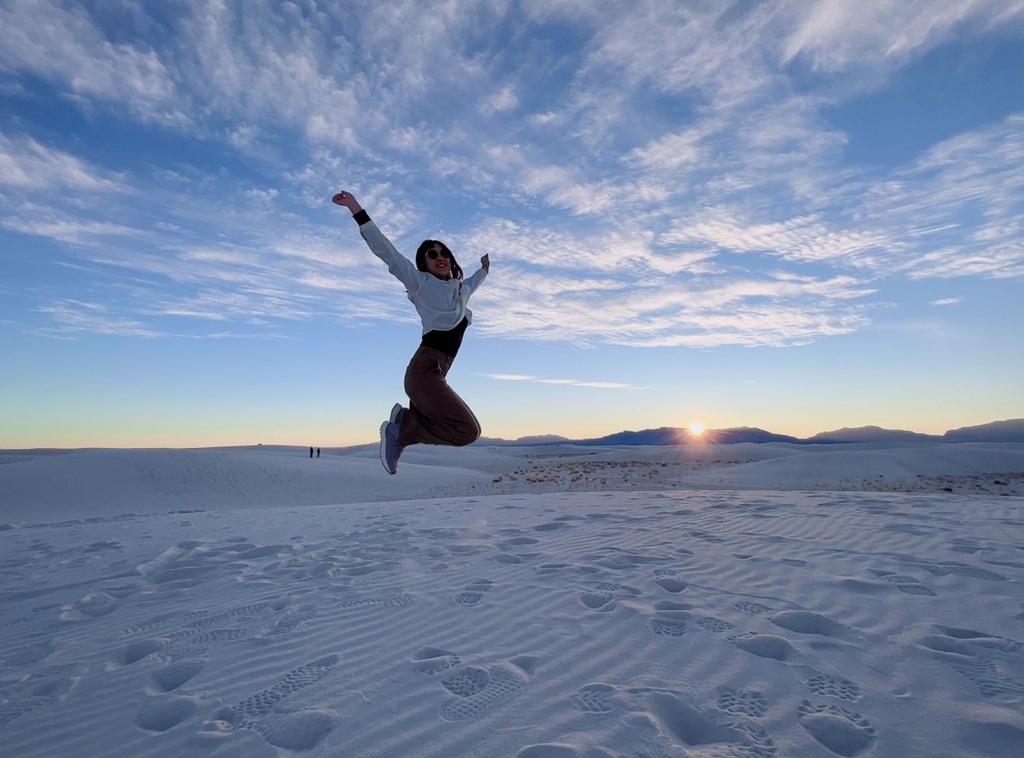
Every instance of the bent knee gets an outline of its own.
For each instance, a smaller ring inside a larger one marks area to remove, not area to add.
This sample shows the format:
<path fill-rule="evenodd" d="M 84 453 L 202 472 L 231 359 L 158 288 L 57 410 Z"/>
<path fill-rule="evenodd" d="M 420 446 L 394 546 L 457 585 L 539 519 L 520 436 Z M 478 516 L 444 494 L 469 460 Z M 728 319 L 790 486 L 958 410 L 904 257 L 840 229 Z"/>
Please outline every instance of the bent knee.
<path fill-rule="evenodd" d="M 467 430 L 462 434 L 456 436 L 452 441 L 452 445 L 459 447 L 466 446 L 475 442 L 481 437 L 481 430 L 478 425 L 475 429 Z"/>

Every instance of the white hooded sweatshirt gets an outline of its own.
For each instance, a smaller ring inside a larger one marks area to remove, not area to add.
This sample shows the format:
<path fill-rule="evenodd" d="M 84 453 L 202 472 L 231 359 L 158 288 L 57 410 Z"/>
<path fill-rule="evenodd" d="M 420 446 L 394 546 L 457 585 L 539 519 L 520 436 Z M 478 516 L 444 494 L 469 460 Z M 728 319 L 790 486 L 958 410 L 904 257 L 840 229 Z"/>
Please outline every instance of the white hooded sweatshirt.
<path fill-rule="evenodd" d="M 453 278 L 442 280 L 430 273 L 418 271 L 414 262 L 399 253 L 387 237 L 383 234 L 371 219 L 360 225 L 360 232 L 372 252 L 387 264 L 389 271 L 406 286 L 408 298 L 414 305 L 421 318 L 424 335 L 433 330 L 446 331 L 452 330 L 465 318 L 468 323 L 472 323 L 472 314 L 468 306 L 468 300 L 487 276 L 487 271 L 482 268 L 469 277 L 462 280 Z"/>

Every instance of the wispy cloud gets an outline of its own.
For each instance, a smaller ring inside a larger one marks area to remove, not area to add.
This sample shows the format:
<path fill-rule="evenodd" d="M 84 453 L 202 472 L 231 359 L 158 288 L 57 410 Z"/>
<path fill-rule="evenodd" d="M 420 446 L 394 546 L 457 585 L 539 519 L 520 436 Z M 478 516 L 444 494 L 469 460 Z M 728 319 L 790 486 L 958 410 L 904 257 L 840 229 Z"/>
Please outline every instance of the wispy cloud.
<path fill-rule="evenodd" d="M 937 144 L 912 165 L 873 187 L 860 212 L 884 225 L 893 241 L 902 240 L 901 245 L 889 245 L 888 264 L 913 277 L 981 276 L 1006 278 L 1024 276 L 1024 248 L 1019 237 L 1024 221 L 1024 116 L 1013 115 L 991 126 L 963 134 Z"/>
<path fill-rule="evenodd" d="M 39 331 L 55 335 L 66 336 L 82 333 L 95 333 L 112 336 L 143 337 L 148 338 L 172 336 L 165 332 L 154 329 L 144 321 L 129 315 L 112 312 L 108 305 L 101 303 L 70 300 L 56 302 L 38 309 L 53 319 L 56 325 Z"/>
<path fill-rule="evenodd" d="M 486 115 L 491 116 L 512 111 L 518 107 L 519 103 L 519 99 L 511 85 L 506 85 L 486 99 L 482 108 L 482 112 Z"/>
<path fill-rule="evenodd" d="M 467 271 L 483 252 L 492 257 L 493 273 L 474 301 L 480 330 L 495 337 L 643 346 L 792 345 L 856 331 L 872 323 L 886 281 L 942 277 L 1024 278 L 1024 123 L 1020 114 L 946 139 L 898 169 L 856 168 L 842 161 L 846 138 L 824 115 L 837 101 L 884 85 L 890 72 L 961 33 L 978 37 L 1024 17 L 1024 0 L 866 1 L 853 10 L 842 2 L 640 3 L 624 16 L 619 3 L 535 0 L 520 3 L 376 2 L 229 5 L 187 1 L 164 13 L 151 6 L 76 6 L 45 0 L 12 0 L 0 7 L 0 76 L 25 88 L 38 79 L 90 112 L 172 133 L 217 154 L 211 162 L 161 154 L 133 175 L 81 157 L 72 141 L 57 146 L 25 133 L 0 135 L 4 229 L 69 245 L 68 256 L 103 277 L 114 268 L 133 282 L 116 293 L 125 327 L 172 334 L 175 319 L 253 324 L 328 317 L 347 323 L 415 319 L 402 291 L 365 249 L 350 221 L 327 203 L 333 190 L 351 188 L 401 248 L 410 252 L 424 236 L 449 238 Z M 107 328 L 74 298 L 64 292 L 46 314 L 70 329 Z M 219 164 L 242 164 L 236 176 L 225 176 Z"/>
<path fill-rule="evenodd" d="M 854 5 L 834 0 L 824 0 L 814 3 L 794 3 L 791 7 L 799 8 L 800 16 L 797 28 L 786 39 L 783 49 L 783 60 L 788 61 L 800 55 L 808 57 L 814 66 L 827 71 L 835 71 L 867 65 L 891 67 L 905 61 L 910 55 L 941 43 L 960 27 L 971 25 L 982 30 L 1024 15 L 1024 3 L 1019 0 L 932 0 L 928 2 L 892 2 L 888 0 L 868 0 Z"/>
<path fill-rule="evenodd" d="M 616 285 L 600 279 L 589 289 L 578 277 L 543 277 L 543 286 L 531 286 L 539 277 L 525 273 L 512 272 L 492 283 L 478 295 L 485 318 L 478 322 L 484 333 L 537 340 L 563 340 L 583 344 L 605 343 L 638 346 L 674 346 L 707 347 L 726 344 L 751 346 L 801 344 L 817 338 L 852 332 L 868 323 L 869 309 L 850 302 L 873 292 L 854 278 L 841 277 L 825 280 L 782 273 L 756 279 L 715 278 L 697 283 L 644 283 L 619 278 Z"/>
<path fill-rule="evenodd" d="M 28 136 L 13 137 L 0 133 L 0 184 L 24 190 L 57 190 L 70 188 L 80 190 L 109 192 L 125 190 L 121 178 L 111 172 L 94 166 L 66 152 L 45 146 Z"/>
<path fill-rule="evenodd" d="M 156 51 L 150 48 L 111 40 L 83 8 L 74 5 L 36 0 L 12 0 L 0 6 L 0 71 L 28 72 L 60 84 L 72 96 L 122 104 L 145 120 L 179 125 L 190 120 L 178 106 L 175 84 L 171 73 Z"/>
<path fill-rule="evenodd" d="M 523 382 L 591 388 L 597 389 L 634 390 L 650 389 L 648 387 L 616 382 L 588 381 L 581 381 L 573 379 L 560 379 L 542 378 L 529 375 L 507 374 L 486 374 L 479 374 L 491 379 L 502 381 Z"/>

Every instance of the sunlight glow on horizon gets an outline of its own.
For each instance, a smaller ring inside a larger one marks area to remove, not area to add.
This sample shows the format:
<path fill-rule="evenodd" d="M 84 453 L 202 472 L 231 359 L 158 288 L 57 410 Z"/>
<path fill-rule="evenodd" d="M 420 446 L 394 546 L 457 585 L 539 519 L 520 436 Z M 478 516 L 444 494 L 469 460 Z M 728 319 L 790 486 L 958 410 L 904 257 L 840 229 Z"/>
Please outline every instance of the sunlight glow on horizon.
<path fill-rule="evenodd" d="M 700 436 L 704 433 L 705 429 L 705 425 L 701 422 L 697 421 L 693 421 L 688 425 L 688 429 L 691 435 L 696 436 Z"/>

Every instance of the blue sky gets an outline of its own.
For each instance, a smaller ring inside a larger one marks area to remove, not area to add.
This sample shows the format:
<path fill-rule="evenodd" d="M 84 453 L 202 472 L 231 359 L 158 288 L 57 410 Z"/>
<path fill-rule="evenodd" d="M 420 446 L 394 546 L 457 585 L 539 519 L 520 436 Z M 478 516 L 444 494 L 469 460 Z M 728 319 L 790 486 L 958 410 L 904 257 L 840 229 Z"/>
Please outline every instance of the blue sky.
<path fill-rule="evenodd" d="M 6 0 L 0 9 L 0 447 L 171 446 L 271 443 L 330 446 L 372 442 L 392 403 L 403 398 L 402 375 L 420 334 L 415 311 L 331 194 L 350 189 L 407 255 L 427 236 L 446 240 L 468 273 L 487 252 L 492 272 L 471 303 L 476 317 L 449 378 L 493 438 L 552 433 L 578 437 L 701 421 L 711 428 L 754 426 L 797 436 L 868 423 L 930 433 L 1024 415 L 1024 291 L 1024 0 L 808 0 L 621 3 L 596 0 L 133 2 Z"/>

